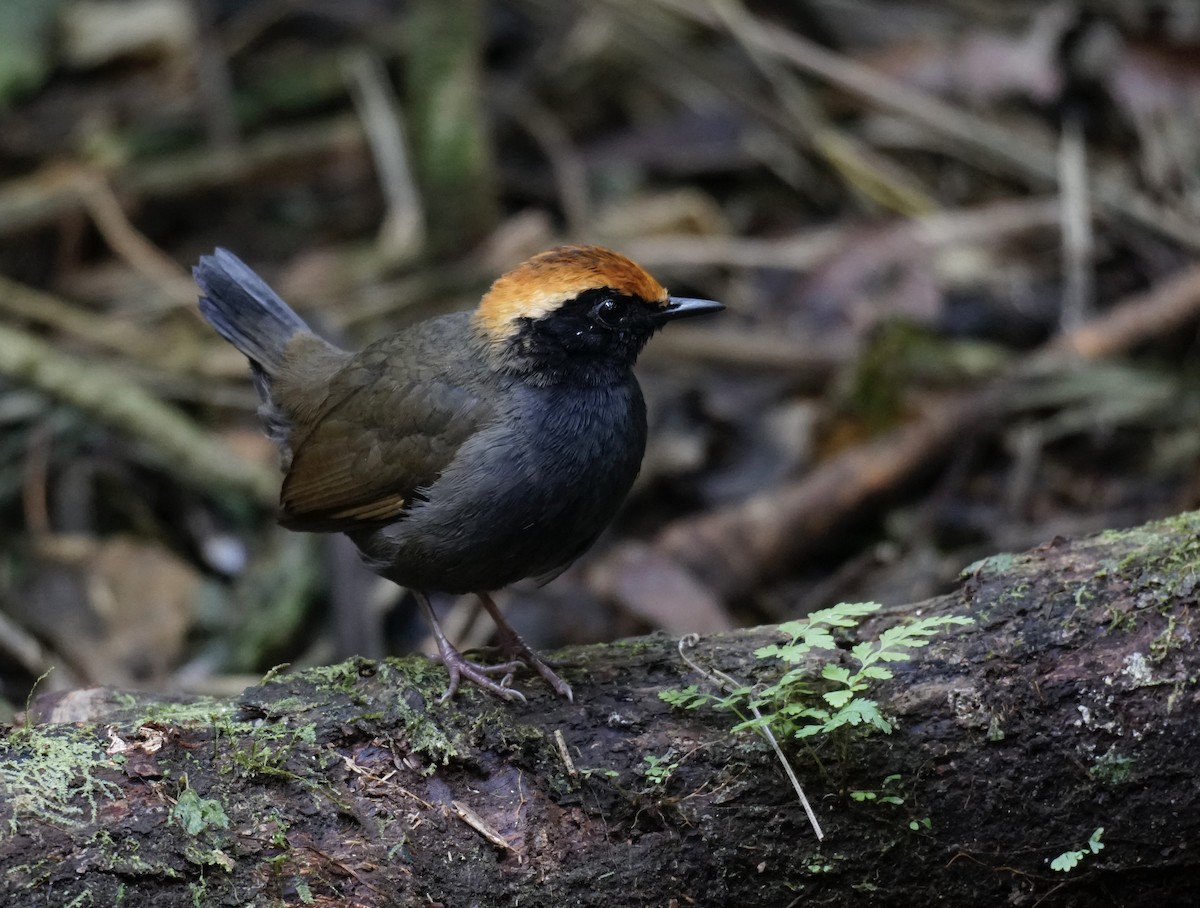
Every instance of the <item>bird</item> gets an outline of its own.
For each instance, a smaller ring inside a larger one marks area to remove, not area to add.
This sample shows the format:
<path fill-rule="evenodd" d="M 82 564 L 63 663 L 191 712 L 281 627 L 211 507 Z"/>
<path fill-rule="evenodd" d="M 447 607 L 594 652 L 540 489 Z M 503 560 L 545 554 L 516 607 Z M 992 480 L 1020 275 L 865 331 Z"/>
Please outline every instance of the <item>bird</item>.
<path fill-rule="evenodd" d="M 526 699 L 511 683 L 515 670 L 532 668 L 560 696 L 572 701 L 572 688 L 511 628 L 490 594 L 525 578 L 548 583 L 591 547 L 616 514 L 638 474 L 648 436 L 644 397 L 631 367 L 652 335 L 672 320 L 721 311 L 718 301 L 674 296 L 630 258 L 605 247 L 581 244 L 559 246 L 534 256 L 494 280 L 475 309 L 437 316 L 371 342 L 356 353 L 343 350 L 318 335 L 241 259 L 222 247 L 200 258 L 193 270 L 203 318 L 248 359 L 264 432 L 279 448 L 283 476 L 276 520 L 291 531 L 347 534 L 370 570 L 410 591 L 428 623 L 450 680 L 441 701 L 454 697 L 463 678 L 506 701 Z M 469 660 L 447 639 L 430 602 L 430 593 L 475 594 L 497 626 L 497 642 L 506 659 L 493 665 Z"/>

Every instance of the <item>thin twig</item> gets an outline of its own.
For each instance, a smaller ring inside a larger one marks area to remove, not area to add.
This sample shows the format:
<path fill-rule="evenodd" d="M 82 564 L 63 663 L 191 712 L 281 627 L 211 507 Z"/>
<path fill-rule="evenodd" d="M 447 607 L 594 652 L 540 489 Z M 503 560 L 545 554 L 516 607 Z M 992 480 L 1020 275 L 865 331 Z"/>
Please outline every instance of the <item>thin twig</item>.
<path fill-rule="evenodd" d="M 51 329 L 80 343 L 116 354 L 121 362 L 121 370 L 133 373 L 150 370 L 143 384 L 162 390 L 165 381 L 174 389 L 168 393 L 190 395 L 197 399 L 207 399 L 210 391 L 217 395 L 221 390 L 206 382 L 202 388 L 196 384 L 197 375 L 209 379 L 237 379 L 256 402 L 245 409 L 257 406 L 257 400 L 245 382 L 245 359 L 229 346 L 214 339 L 208 343 L 178 341 L 164 342 L 163 332 L 126 317 L 115 317 L 110 313 L 93 312 L 74 302 L 0 275 L 0 312 L 12 321 L 26 322 Z"/>
<path fill-rule="evenodd" d="M 551 167 L 569 236 L 586 237 L 594 220 L 587 172 L 583 157 L 573 142 L 570 134 L 556 115 L 541 104 L 537 99 L 523 92 L 513 92 L 509 106 L 514 119 L 534 140 L 541 148 Z"/>
<path fill-rule="evenodd" d="M 79 186 L 82 201 L 98 230 L 113 251 L 124 260 L 136 271 L 157 285 L 172 302 L 192 307 L 196 296 L 195 287 L 183 269 L 160 250 L 133 225 L 108 181 L 97 173 L 81 170 Z"/>
<path fill-rule="evenodd" d="M 474 829 L 490 842 L 500 848 L 519 855 L 519 851 L 506 841 L 502 835 L 489 824 L 475 811 L 469 805 L 454 799 L 451 804 L 456 814 L 469 826 Z"/>
<path fill-rule="evenodd" d="M 421 196 L 413 174 L 403 118 L 385 66 L 376 54 L 361 50 L 347 58 L 343 66 L 349 78 L 353 99 L 367 137 L 381 188 L 386 201 L 386 211 L 379 235 L 379 246 L 386 260 L 393 263 L 405 262 L 420 253 L 425 240 L 425 218 Z"/>
<path fill-rule="evenodd" d="M 52 435 L 51 429 L 47 423 L 42 423 L 30 433 L 28 440 L 23 485 L 23 505 L 26 526 L 33 537 L 47 537 L 51 531 L 48 503 L 48 480 Z"/>
<path fill-rule="evenodd" d="M 306 163 L 316 165 L 337 152 L 356 151 L 365 143 L 361 125 L 355 115 L 346 113 L 319 120 L 290 125 L 263 133 L 244 143 L 235 154 L 214 154 L 208 147 L 146 161 L 108 175 L 116 192 L 123 197 L 156 198 L 251 182 L 255 176 Z M 23 176 L 0 183 L 0 235 L 27 230 L 53 222 L 84 207 L 79 165 L 55 163 Z"/>
<path fill-rule="evenodd" d="M 51 657 L 35 637 L 30 634 L 0 611 L 0 651 L 30 674 L 45 676 L 53 666 Z"/>
<path fill-rule="evenodd" d="M 198 37 L 196 44 L 196 82 L 208 139 L 213 149 L 225 153 L 235 150 L 240 142 L 239 128 L 235 112 L 233 82 L 228 59 L 215 24 L 216 5 L 208 0 L 191 0 L 190 10 L 197 27 Z"/>
<path fill-rule="evenodd" d="M 792 136 L 807 143 L 841 174 L 846 183 L 877 203 L 901 213 L 911 215 L 935 210 L 936 203 L 916 178 L 898 165 L 836 127 L 812 99 L 806 87 L 777 56 L 760 47 L 746 29 L 756 22 L 739 0 L 708 0 L 708 6 L 717 15 L 726 31 L 738 42 L 753 64 L 774 88 L 776 98 L 786 114 L 783 123 Z"/>
<path fill-rule="evenodd" d="M 795 790 L 802 806 L 819 841 L 824 839 L 824 834 L 796 775 L 768 724 L 762 722 L 762 714 L 751 701 L 749 708 L 759 722 L 755 727 L 770 744 Z M 696 647 L 700 638 L 695 634 L 689 634 L 679 639 L 677 646 L 680 657 L 688 666 L 722 690 L 728 692 L 745 686 L 729 675 L 719 670 L 707 670 L 686 655 L 685 648 Z"/>
<path fill-rule="evenodd" d="M 825 227 L 769 239 L 719 236 L 671 236 L 630 238 L 622 241 L 622 249 L 647 267 L 708 267 L 769 268 L 803 272 L 813 268 L 861 238 L 862 224 Z M 1042 228 L 1059 228 L 1062 204 L 1055 196 L 999 202 L 956 210 L 933 213 L 897 222 L 894 230 L 911 231 L 916 242 L 933 249 L 983 243 L 994 244 L 1004 238 Z"/>
<path fill-rule="evenodd" d="M 556 729 L 554 733 L 554 738 L 559 751 L 560 756 L 570 776 L 574 777 L 578 775 L 578 771 L 571 757 L 563 734 L 561 729 Z"/>
<path fill-rule="evenodd" d="M 1062 236 L 1064 267 L 1064 284 L 1061 323 L 1063 330 L 1070 331 L 1082 327 L 1092 311 L 1093 284 L 1092 277 L 1093 240 L 1092 221 L 1087 174 L 1087 149 L 1085 135 L 1078 115 L 1068 111 L 1064 118 L 1060 143 L 1059 163 L 1062 206 Z"/>

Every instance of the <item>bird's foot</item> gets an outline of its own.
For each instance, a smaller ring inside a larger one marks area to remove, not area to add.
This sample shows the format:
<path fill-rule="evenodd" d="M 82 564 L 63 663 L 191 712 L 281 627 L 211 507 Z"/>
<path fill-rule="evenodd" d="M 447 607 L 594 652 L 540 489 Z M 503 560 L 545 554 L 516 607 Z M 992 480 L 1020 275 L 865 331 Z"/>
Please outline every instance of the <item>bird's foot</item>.
<path fill-rule="evenodd" d="M 569 702 L 573 702 L 573 691 L 569 684 L 560 677 L 552 668 L 552 664 L 560 664 L 542 657 L 531 648 L 517 635 L 513 632 L 511 641 L 503 639 L 507 635 L 501 630 L 501 648 L 515 661 L 536 671 L 557 694 Z"/>
<path fill-rule="evenodd" d="M 499 649 L 511 659 L 520 662 L 536 671 L 557 694 L 569 702 L 573 702 L 573 693 L 570 685 L 553 671 L 550 661 L 543 658 L 530 647 L 504 617 L 488 593 L 476 593 L 479 599 L 492 618 L 497 627 L 499 638 Z"/>
<path fill-rule="evenodd" d="M 439 702 L 445 702 L 455 695 L 462 679 L 467 679 L 479 687 L 505 700 L 526 702 L 524 695 L 511 686 L 514 672 L 520 668 L 533 668 L 559 696 L 573 702 L 572 688 L 554 672 L 549 661 L 538 655 L 509 624 L 487 593 L 478 593 L 480 600 L 495 622 L 499 633 L 499 649 L 508 659 L 496 664 L 477 663 L 466 659 L 447 638 L 425 593 L 414 589 L 417 601 L 429 623 L 438 647 L 440 661 L 446 666 L 450 679 L 448 687 Z M 502 674 L 499 683 L 489 675 Z"/>
<path fill-rule="evenodd" d="M 443 703 L 454 697 L 462 679 L 466 679 L 485 690 L 509 701 L 525 702 L 525 697 L 521 692 L 510 686 L 516 669 L 526 667 L 524 662 L 516 660 L 490 665 L 473 662 L 464 657 L 459 651 L 447 642 L 444 647 L 439 640 L 439 659 L 446 667 L 450 678 L 448 687 L 439 700 Z M 490 675 L 503 675 L 499 681 L 494 680 Z"/>

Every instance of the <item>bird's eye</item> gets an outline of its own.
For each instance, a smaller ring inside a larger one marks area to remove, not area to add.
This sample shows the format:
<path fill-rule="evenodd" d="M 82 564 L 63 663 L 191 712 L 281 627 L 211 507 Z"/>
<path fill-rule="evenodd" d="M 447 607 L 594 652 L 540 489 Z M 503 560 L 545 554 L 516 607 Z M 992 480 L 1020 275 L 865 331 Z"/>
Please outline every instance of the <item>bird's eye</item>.
<path fill-rule="evenodd" d="M 595 320 L 605 327 L 612 329 L 619 327 L 627 313 L 627 307 L 622 301 L 609 297 L 605 297 L 596 304 L 592 313 Z"/>

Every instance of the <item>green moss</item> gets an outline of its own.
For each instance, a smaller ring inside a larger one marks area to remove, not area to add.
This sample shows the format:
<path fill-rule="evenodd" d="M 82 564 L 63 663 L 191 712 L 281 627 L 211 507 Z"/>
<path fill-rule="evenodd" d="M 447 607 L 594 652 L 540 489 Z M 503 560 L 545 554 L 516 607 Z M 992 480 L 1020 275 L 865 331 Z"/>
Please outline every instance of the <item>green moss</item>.
<path fill-rule="evenodd" d="M 176 726 L 207 725 L 219 717 L 228 715 L 234 710 L 231 704 L 210 698 L 200 698 L 194 701 L 175 703 L 152 703 L 143 705 L 140 718 L 131 724 L 138 726 L 153 723 Z"/>
<path fill-rule="evenodd" d="M 610 648 L 606 658 L 612 659 L 614 649 L 622 651 L 629 656 L 639 656 L 651 651 L 657 651 L 659 640 L 654 634 L 618 641 L 606 645 Z"/>
<path fill-rule="evenodd" d="M 1114 748 L 1102 755 L 1088 771 L 1090 778 L 1101 785 L 1108 787 L 1118 787 L 1130 781 L 1133 775 L 1133 768 L 1136 762 L 1133 758 L 1117 753 Z"/>
<path fill-rule="evenodd" d="M 985 574 L 1003 574 L 1009 572 L 1016 564 L 1028 560 L 1023 556 L 1011 553 L 1001 553 L 978 560 L 969 565 L 961 571 L 959 575 L 960 579 L 968 579 L 975 576 Z"/>
<path fill-rule="evenodd" d="M 800 862 L 811 875 L 818 875 L 836 872 L 846 860 L 845 854 L 837 852 L 823 853 L 819 847 Z"/>
<path fill-rule="evenodd" d="M 388 723 L 399 723 L 403 727 L 409 747 L 414 751 L 436 762 L 444 764 L 463 755 L 466 749 L 460 735 L 438 721 L 438 714 L 419 707 L 425 704 L 437 704 L 444 692 L 447 681 L 444 669 L 427 659 L 410 657 L 405 659 L 389 659 L 379 665 L 378 680 L 384 689 L 375 705 L 382 708 Z M 456 714 L 451 704 L 442 715 L 448 718 Z M 406 688 L 411 688 L 415 696 L 412 703 L 406 695 Z M 476 691 L 464 692 L 471 696 Z"/>
<path fill-rule="evenodd" d="M 469 714 L 460 714 L 454 719 L 473 714 L 468 723 L 455 738 L 470 742 L 473 746 L 510 754 L 534 755 L 548 746 L 553 750 L 553 757 L 561 766 L 561 759 L 557 754 L 557 748 L 544 730 L 534 725 L 517 721 L 515 713 L 504 704 L 489 695 L 481 693 L 479 707 L 473 707 Z"/>
<path fill-rule="evenodd" d="M 1110 633 L 1129 633 L 1136 627 L 1137 617 L 1135 610 L 1123 607 L 1124 603 L 1116 602 L 1108 605 L 1105 610 L 1107 630 Z"/>
<path fill-rule="evenodd" d="M 352 693 L 363 677 L 368 677 L 376 673 L 375 664 L 369 660 L 354 658 L 344 662 L 307 669 L 301 674 L 304 679 L 311 682 L 318 688 L 337 693 Z"/>
<path fill-rule="evenodd" d="M 401 688 L 408 687 L 412 688 L 428 703 L 434 703 L 440 700 L 449 682 L 448 675 L 444 667 L 430 659 L 422 656 L 390 657 L 378 665 L 381 681 Z"/>
<path fill-rule="evenodd" d="M 229 818 L 220 802 L 215 799 L 201 798 L 194 789 L 189 788 L 181 792 L 172 811 L 172 819 L 179 823 L 188 835 L 196 836 L 210 829 L 229 829 Z"/>
<path fill-rule="evenodd" d="M 21 888 L 30 890 L 40 888 L 50 877 L 52 869 L 57 866 L 57 862 L 52 862 L 48 860 L 43 860 L 33 864 L 27 863 L 5 868 L 4 872 L 5 876 L 15 881 L 17 885 Z"/>
<path fill-rule="evenodd" d="M 306 781 L 306 774 L 296 772 L 289 768 L 289 761 L 299 748 L 306 746 L 311 748 L 316 742 L 316 724 L 312 723 L 297 725 L 287 718 L 271 722 L 236 722 L 226 716 L 214 725 L 215 741 L 225 738 L 228 743 L 229 767 L 240 777 L 253 779 L 272 778 Z"/>
<path fill-rule="evenodd" d="M 1169 624 L 1152 646 L 1151 659 L 1159 662 L 1170 653 L 1177 643 L 1172 612 L 1181 602 L 1191 602 L 1200 587 L 1200 512 L 1190 512 L 1130 530 L 1105 532 L 1096 537 L 1102 544 L 1126 547 L 1130 549 L 1121 559 L 1104 559 L 1093 575 L 1095 579 L 1110 584 L 1117 582 L 1125 584 L 1130 594 L 1122 600 L 1134 603 L 1135 607 L 1120 607 L 1125 603 L 1118 603 L 1108 608 L 1109 633 L 1130 633 L 1146 618 L 1167 615 Z"/>
<path fill-rule="evenodd" d="M 1175 605 L 1173 600 L 1193 594 L 1200 583 L 1200 512 L 1189 512 L 1127 532 L 1125 539 L 1136 543 L 1136 547 L 1115 565 L 1115 572 L 1130 583 L 1132 593 L 1152 592 L 1167 605 Z"/>
<path fill-rule="evenodd" d="M 1031 581 L 1023 579 L 1014 582 L 997 597 L 997 605 L 1007 606 L 1018 603 L 1027 598 L 1033 590 L 1033 585 Z"/>
<path fill-rule="evenodd" d="M 120 796 L 120 786 L 95 775 L 105 759 L 103 748 L 94 733 L 63 725 L 21 728 L 10 735 L 5 749 L 0 752 L 0 819 L 7 820 L 6 824 L 0 823 L 0 833 L 16 834 L 22 819 L 37 818 L 39 822 L 68 827 L 94 823 L 100 803 Z"/>

